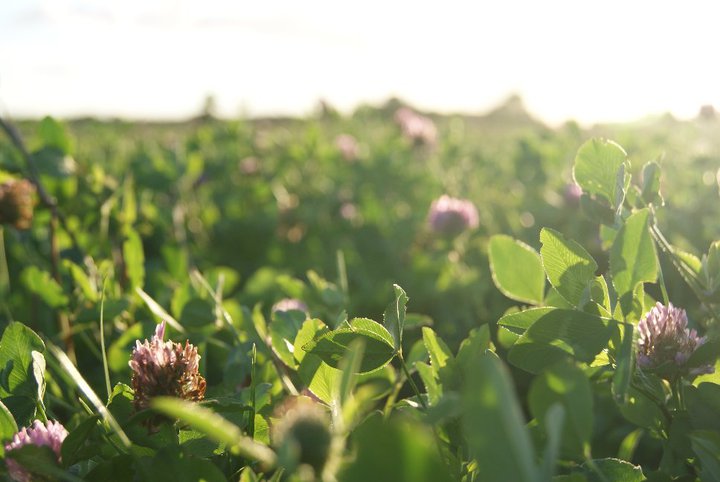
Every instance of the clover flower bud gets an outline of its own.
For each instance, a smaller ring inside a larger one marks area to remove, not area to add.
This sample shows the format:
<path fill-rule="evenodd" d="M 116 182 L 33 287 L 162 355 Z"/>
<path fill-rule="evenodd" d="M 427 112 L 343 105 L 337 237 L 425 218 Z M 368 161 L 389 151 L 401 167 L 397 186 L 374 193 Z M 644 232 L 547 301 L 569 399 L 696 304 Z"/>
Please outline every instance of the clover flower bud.
<path fill-rule="evenodd" d="M 336 147 L 339 151 L 344 160 L 349 162 L 353 161 L 357 159 L 359 154 L 359 146 L 355 138 L 348 134 L 341 134 L 336 137 L 334 142 Z"/>
<path fill-rule="evenodd" d="M 281 311 L 301 311 L 307 314 L 309 311 L 308 306 L 302 301 L 297 299 L 291 298 L 286 298 L 279 301 L 272 306 L 271 311 L 273 313 Z"/>
<path fill-rule="evenodd" d="M 416 144 L 434 145 L 437 140 L 437 130 L 433 121 L 429 118 L 421 115 L 406 107 L 402 107 L 396 111 L 394 118 L 396 123 L 399 125 L 404 137 Z"/>
<path fill-rule="evenodd" d="M 165 330 L 165 321 L 157 326 L 155 333 L 150 341 L 146 340 L 142 343 L 138 340 L 134 349 L 129 364 L 133 372 L 132 379 L 132 384 L 134 391 L 134 406 L 137 411 L 143 410 L 149 407 L 151 399 L 157 396 L 174 396 L 185 400 L 198 401 L 203 400 L 206 387 L 206 381 L 199 372 L 199 363 L 200 357 L 195 346 L 186 341 L 185 345 L 170 341 L 163 341 Z"/>
<path fill-rule="evenodd" d="M 332 437 L 327 411 L 320 404 L 305 396 L 297 396 L 289 399 L 275 411 L 276 419 L 272 425 L 272 442 L 282 456 L 288 457 L 287 463 L 295 464 L 306 464 L 313 468 L 316 474 L 320 474 L 329 456 Z"/>
<path fill-rule="evenodd" d="M 698 375 L 704 373 L 711 373 L 715 371 L 713 365 L 705 365 L 697 367 L 687 367 L 686 364 L 696 349 L 705 343 L 705 337 L 700 337 L 694 329 L 688 329 L 688 320 L 685 310 L 674 306 L 670 302 L 667 307 L 658 302 L 640 321 L 638 325 L 639 337 L 637 359 L 638 367 L 652 371 L 656 369 L 666 375 L 671 372 L 683 374 Z"/>
<path fill-rule="evenodd" d="M 5 445 L 5 452 L 9 456 L 6 460 L 9 475 L 14 480 L 18 482 L 31 482 L 35 480 L 32 474 L 28 471 L 19 463 L 12 459 L 12 451 L 27 445 L 44 446 L 49 447 L 55 454 L 59 463 L 61 460 L 61 450 L 62 444 L 68 433 L 64 426 L 58 422 L 48 420 L 44 425 L 40 420 L 35 420 L 31 427 L 25 427 L 15 434 L 10 442 Z"/>
<path fill-rule="evenodd" d="M 573 183 L 569 183 L 565 186 L 564 195 L 565 201 L 569 204 L 574 206 L 579 204 L 583 191 L 581 187 L 577 183 L 571 182 Z"/>
<path fill-rule="evenodd" d="M 29 229 L 32 225 L 34 201 L 33 196 L 35 192 L 35 188 L 32 183 L 26 180 L 21 180 L 17 181 L 10 181 L 0 184 L 0 224 L 7 224 L 21 230 Z"/>
<path fill-rule="evenodd" d="M 477 209 L 472 202 L 468 200 L 458 199 L 444 195 L 432 202 L 429 212 L 428 219 L 428 223 L 432 231 L 441 234 L 452 236 L 456 235 L 466 230 L 477 228 L 479 225 L 479 217 Z"/>

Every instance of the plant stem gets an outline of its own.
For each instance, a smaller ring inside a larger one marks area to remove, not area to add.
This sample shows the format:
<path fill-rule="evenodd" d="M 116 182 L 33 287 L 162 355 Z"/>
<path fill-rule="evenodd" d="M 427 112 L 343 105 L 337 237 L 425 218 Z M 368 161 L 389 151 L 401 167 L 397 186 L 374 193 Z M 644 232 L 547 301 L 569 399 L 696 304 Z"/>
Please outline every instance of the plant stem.
<path fill-rule="evenodd" d="M 39 172 L 32 156 L 26 147 L 21 135 L 14 126 L 4 119 L 0 117 L 0 127 L 5 132 L 21 155 L 26 164 L 30 180 L 36 189 L 41 201 L 51 211 L 50 230 L 50 245 L 53 276 L 60 284 L 59 267 L 59 258 L 56 235 L 58 223 L 69 236 L 74 249 L 82 253 L 74 232 L 68 228 L 65 216 L 58 208 L 57 203 L 49 194 L 41 182 Z M 58 312 L 57 319 L 60 331 L 67 353 L 71 359 L 75 362 L 75 354 L 71 331 L 71 325 L 66 313 Z"/>
<path fill-rule="evenodd" d="M 398 358 L 400 361 L 403 370 L 409 382 L 411 387 L 418 399 L 423 408 L 427 410 L 428 406 L 424 399 L 421 395 L 417 386 L 412 378 L 412 377 L 405 362 L 401 351 L 398 354 Z"/>
<path fill-rule="evenodd" d="M 105 291 L 105 287 L 106 277 L 103 281 L 103 284 L 101 296 L 100 315 L 100 339 L 101 345 L 103 366 L 105 378 L 108 400 L 111 398 L 112 390 L 106 351 L 104 329 L 104 313 Z"/>
<path fill-rule="evenodd" d="M 5 249 L 4 237 L 4 233 L 2 225 L 0 225 L 0 309 L 2 309 L 8 317 L 8 321 L 13 319 L 6 301 L 9 297 L 11 287 L 10 282 L 9 271 Z"/>
<path fill-rule="evenodd" d="M 3 118 L 0 118 L 0 126 L 10 139 L 15 147 L 19 150 L 28 168 L 29 174 L 29 179 L 35 186 L 41 201 L 44 205 L 50 209 L 53 218 L 55 218 L 59 221 L 60 225 L 70 238 L 72 244 L 75 249 L 81 252 L 75 233 L 68 228 L 65 216 L 58 209 L 57 203 L 48 193 L 40 181 L 39 177 L 39 173 L 32 156 L 27 149 L 21 136 L 15 127 Z"/>
<path fill-rule="evenodd" d="M 665 282 L 663 274 L 662 268 L 659 262 L 658 263 L 658 280 L 662 294 L 664 303 L 667 306 L 670 302 Z"/>

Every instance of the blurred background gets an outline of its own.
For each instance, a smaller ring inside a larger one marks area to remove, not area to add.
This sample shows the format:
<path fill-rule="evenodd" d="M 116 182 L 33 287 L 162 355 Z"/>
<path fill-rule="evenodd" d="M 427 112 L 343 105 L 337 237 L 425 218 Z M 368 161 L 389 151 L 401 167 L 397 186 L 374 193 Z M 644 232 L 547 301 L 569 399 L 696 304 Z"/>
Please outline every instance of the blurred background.
<path fill-rule="evenodd" d="M 225 117 L 309 114 L 321 98 L 347 114 L 363 103 L 382 103 L 390 97 L 399 97 L 420 109 L 443 113 L 482 113 L 513 94 L 521 95 L 531 113 L 554 126 L 571 118 L 582 123 L 634 120 L 667 112 L 682 118 L 693 117 L 702 104 L 720 104 L 720 69 L 715 68 L 717 8 L 708 2 L 688 3 L 608 0 L 600 5 L 572 0 L 483 2 L 448 1 L 444 3 L 370 0 L 359 5 L 322 0 L 303 1 L 277 0 L 262 2 L 215 0 L 199 2 L 184 0 L 7 0 L 0 3 L 0 110 L 14 116 L 94 116 L 136 119 L 179 119 L 195 115 L 207 95 L 213 96 L 218 114 Z"/>
<path fill-rule="evenodd" d="M 18 126 L 50 195 L 57 200 L 78 240 L 79 248 L 62 228 L 55 234 L 64 265 L 52 266 L 48 208 L 40 203 L 31 229 L 5 232 L 10 280 L 22 280 L 6 295 L 11 314 L 48 333 L 54 330 L 53 312 L 60 306 L 69 310 L 76 326 L 94 322 L 98 307 L 92 300 L 45 299 L 49 273 L 77 293 L 76 265 L 99 281 L 110 272 L 116 284 L 107 286 L 119 325 L 153 319 L 133 289 L 140 286 L 180 320 L 193 293 L 190 269 L 224 277 L 226 306 L 240 320 L 243 306 L 265 309 L 284 297 L 304 299 L 312 314 L 331 321 L 342 315 L 380 317 L 398 282 L 411 298 L 410 309 L 456 347 L 471 328 L 494 323 L 512 304 L 495 289 L 488 269 L 487 241 L 494 233 L 510 234 L 537 248 L 540 227 L 551 226 L 585 245 L 605 269 L 606 247 L 596 224 L 581 214 L 571 170 L 577 148 L 592 135 L 617 140 L 628 152 L 635 177 L 646 162 L 657 161 L 663 168 L 662 189 L 668 207 L 659 214 L 664 231 L 678 247 L 700 254 L 719 236 L 718 219 L 718 168 L 720 164 L 720 125 L 713 105 L 720 105 L 720 71 L 715 63 L 716 16 L 709 5 L 610 0 L 599 5 L 573 1 L 444 2 L 369 1 L 359 5 L 325 1 L 290 2 L 29 0 L 0 2 L 0 114 Z M 444 195 L 470 203 L 473 221 L 444 232 L 431 221 L 432 203 Z M 0 140 L 0 176 L 26 177 L 28 166 L 4 135 Z M 677 303 L 693 313 L 694 299 L 677 276 L 667 275 Z"/>

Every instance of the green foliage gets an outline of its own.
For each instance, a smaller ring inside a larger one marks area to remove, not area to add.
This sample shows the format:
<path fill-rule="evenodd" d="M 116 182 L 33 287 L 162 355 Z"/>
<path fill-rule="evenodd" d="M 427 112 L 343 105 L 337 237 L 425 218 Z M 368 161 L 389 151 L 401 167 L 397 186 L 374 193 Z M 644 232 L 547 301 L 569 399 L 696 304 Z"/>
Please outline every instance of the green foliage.
<path fill-rule="evenodd" d="M 36 408 L 42 401 L 45 390 L 45 359 L 43 354 L 45 350 L 45 345 L 35 332 L 19 322 L 13 322 L 5 330 L 0 341 L 0 366 L 2 370 L 0 374 L 0 399 L 20 425 L 26 425 L 35 418 Z"/>
<path fill-rule="evenodd" d="M 564 418 L 564 428 L 561 439 L 563 452 L 566 456 L 582 460 L 590 443 L 594 422 L 592 392 L 590 384 L 583 371 L 571 364 L 559 364 L 549 368 L 534 380 L 528 395 L 529 406 L 534 417 L 547 433 L 549 429 L 546 423 L 550 409 L 557 404 L 563 408 Z"/>
<path fill-rule="evenodd" d="M 629 316 L 633 310 L 634 292 L 638 285 L 643 282 L 655 282 L 658 275 L 658 265 L 654 245 L 648 227 L 649 212 L 643 209 L 629 217 L 617 235 L 610 251 L 610 270 L 613 277 L 613 284 L 618 294 L 620 306 L 624 316 Z M 639 319 L 638 315 L 633 319 Z"/>
<path fill-rule="evenodd" d="M 540 234 L 540 240 L 542 244 L 541 255 L 544 269 L 551 284 L 571 305 L 582 308 L 583 301 L 588 301 L 590 297 L 590 288 L 596 271 L 598 267 L 596 262 L 584 248 L 574 241 L 565 239 L 562 234 L 550 229 L 544 228 Z"/>
<path fill-rule="evenodd" d="M 515 365 L 533 373 L 537 373 L 557 361 L 571 356 L 586 363 L 592 362 L 597 354 L 606 346 L 611 335 L 612 325 L 610 320 L 581 311 L 553 308 L 535 308 L 518 313 L 507 315 L 499 320 L 498 324 L 520 335 L 509 351 L 508 360 Z"/>
<path fill-rule="evenodd" d="M 504 235 L 497 235 L 491 238 L 489 248 L 490 264 L 494 281 L 499 290 L 508 297 L 521 302 L 536 304 L 541 304 L 544 297 L 545 278 L 540 256 L 532 248 L 521 242 Z"/>
<path fill-rule="evenodd" d="M 599 137 L 582 143 L 588 133 L 574 123 L 552 130 L 507 107 L 489 118 L 433 117 L 439 136 L 436 144 L 411 141 L 390 121 L 399 103 L 381 109 L 361 108 L 352 117 L 226 121 L 207 116 L 192 123 L 168 126 L 80 121 L 66 125 L 49 118 L 19 126 L 29 137 L 39 180 L 58 205 L 63 221 L 39 205 L 30 231 L 3 230 L 0 261 L 0 438 L 4 443 L 34 420 L 59 419 L 69 429 L 59 459 L 51 450 L 28 446 L 12 456 L 51 480 L 366 481 L 563 481 L 710 480 L 720 478 L 720 400 L 718 375 L 704 373 L 717 364 L 720 330 L 720 244 L 712 222 L 720 213 L 715 182 L 720 144 L 695 122 L 662 121 L 646 135 L 636 135 L 641 127 L 596 126 L 597 135 L 614 134 L 627 147 Z M 687 309 L 689 327 L 705 337 L 688 357 L 668 357 L 670 367 L 652 368 L 639 354 L 648 332 L 637 324 L 657 299 Z M 160 321 L 166 323 L 162 352 L 142 359 L 183 359 L 167 373 L 180 378 L 188 355 L 197 349 L 205 399 L 193 403 L 157 387 L 146 410 L 139 397 L 148 380 L 133 373 L 128 360 L 161 343 L 150 336 Z M 450 237 L 434 232 L 428 224 L 428 207 L 442 194 L 470 200 L 478 209 L 481 226 Z M 315 448 L 323 456 L 306 465 L 279 428 L 289 422 L 324 428 Z M 12 146 L 0 143 L 1 179 L 28 176 L 24 159 Z M 334 142 L 338 133 L 353 133 L 359 145 L 351 160 Z M 303 311 L 280 311 L 270 308 L 286 297 L 304 302 Z M 664 162 L 652 139 L 661 139 L 674 162 Z M 570 172 L 583 194 L 567 188 Z M 628 158 L 654 160 L 633 167 Z"/>
<path fill-rule="evenodd" d="M 365 346 L 365 355 L 360 366 L 360 373 L 370 372 L 378 369 L 389 363 L 396 354 L 391 334 L 378 323 L 368 319 L 357 318 L 350 321 L 348 328 L 341 328 L 325 333 L 317 339 L 310 342 L 303 347 L 308 353 L 317 356 L 332 367 L 337 368 L 340 362 L 347 352 L 349 347 L 353 342 L 362 341 Z"/>
<path fill-rule="evenodd" d="M 357 446 L 357 455 L 353 463 L 340 473 L 340 479 L 349 482 L 356 482 L 372 480 L 391 480 L 399 482 L 441 482 L 453 480 L 435 448 L 432 436 L 427 430 L 420 431 L 408 421 L 395 421 L 388 424 L 382 422 L 377 416 L 369 419 L 355 431 L 354 442 Z"/>
<path fill-rule="evenodd" d="M 502 480 L 531 481 L 536 480 L 537 471 L 534 452 L 508 372 L 496 356 L 489 354 L 474 357 L 466 367 L 466 387 L 463 403 L 465 415 L 463 421 L 465 437 L 472 454 L 477 461 L 480 480 Z"/>
<path fill-rule="evenodd" d="M 582 145 L 576 155 L 573 173 L 575 181 L 585 192 L 602 198 L 615 208 L 621 205 L 624 197 L 625 168 L 627 160 L 627 154 L 617 143 L 603 139 L 591 139 Z"/>

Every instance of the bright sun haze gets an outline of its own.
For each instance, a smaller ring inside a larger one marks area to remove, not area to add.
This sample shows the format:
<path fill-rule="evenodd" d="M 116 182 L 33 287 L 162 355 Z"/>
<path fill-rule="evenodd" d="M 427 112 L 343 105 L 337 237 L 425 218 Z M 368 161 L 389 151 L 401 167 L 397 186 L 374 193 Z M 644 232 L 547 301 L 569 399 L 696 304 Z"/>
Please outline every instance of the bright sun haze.
<path fill-rule="evenodd" d="M 569 0 L 481 2 L 451 1 L 441 3 L 375 0 L 355 4 L 327 0 L 244 2 L 225 0 L 185 1 L 87 0 L 0 1 L 0 111 L 16 116 L 60 116 L 93 115 L 138 118 L 173 118 L 190 116 L 199 110 L 204 96 L 214 94 L 221 115 L 306 114 L 322 99 L 347 112 L 362 102 L 381 102 L 395 95 L 424 110 L 474 112 L 487 110 L 512 93 L 520 94 L 531 112 L 552 123 L 572 118 L 582 122 L 631 120 L 668 111 L 680 117 L 694 116 L 702 104 L 720 105 L 720 71 L 716 64 L 716 8 L 705 2 L 674 3 L 611 0 L 593 4 Z"/>

